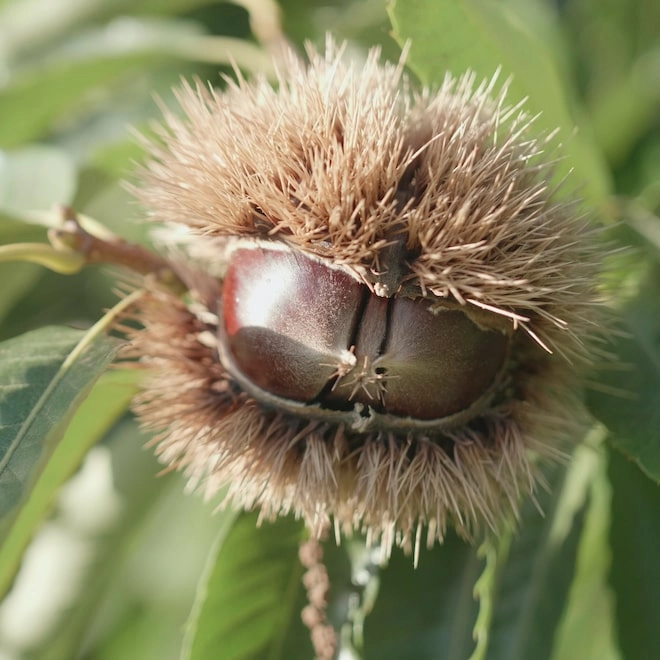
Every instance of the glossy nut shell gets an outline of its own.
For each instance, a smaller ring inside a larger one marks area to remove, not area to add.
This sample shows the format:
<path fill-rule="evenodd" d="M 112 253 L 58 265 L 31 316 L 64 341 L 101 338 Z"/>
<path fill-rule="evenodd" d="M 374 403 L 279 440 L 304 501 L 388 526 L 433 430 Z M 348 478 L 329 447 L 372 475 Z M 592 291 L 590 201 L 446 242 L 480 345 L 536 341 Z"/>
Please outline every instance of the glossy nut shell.
<path fill-rule="evenodd" d="M 492 389 L 503 371 L 508 353 L 509 334 L 479 325 L 457 306 L 440 307 L 423 298 L 379 297 L 346 272 L 328 266 L 301 253 L 280 249 L 252 247 L 234 250 L 223 285 L 221 345 L 233 368 L 256 388 L 281 399 L 319 406 L 327 410 L 347 411 L 359 403 L 379 413 L 422 420 L 443 419 L 470 408 Z"/>

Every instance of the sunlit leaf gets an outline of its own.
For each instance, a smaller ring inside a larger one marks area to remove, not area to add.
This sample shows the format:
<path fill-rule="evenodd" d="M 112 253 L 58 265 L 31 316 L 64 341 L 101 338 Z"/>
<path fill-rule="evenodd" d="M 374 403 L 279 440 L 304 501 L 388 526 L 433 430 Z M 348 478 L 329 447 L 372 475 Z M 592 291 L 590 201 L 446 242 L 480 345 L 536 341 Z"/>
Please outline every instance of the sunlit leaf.
<path fill-rule="evenodd" d="M 210 557 L 210 568 L 198 587 L 198 597 L 189 625 L 186 647 L 181 656 L 187 660 L 205 660 L 216 657 L 231 658 L 264 657 L 280 659 L 289 620 L 300 615 L 294 610 L 302 587 L 301 583 L 302 569 L 298 559 L 298 550 L 302 535 L 301 523 L 288 519 L 283 519 L 257 527 L 257 513 L 240 514 L 227 535 L 223 531 Z"/>
<path fill-rule="evenodd" d="M 136 390 L 135 384 L 137 371 L 112 371 L 104 373 L 77 411 L 61 440 L 31 491 L 29 499 L 22 508 L 12 527 L 11 532 L 0 547 L 0 594 L 5 592 L 20 562 L 21 554 L 38 526 L 50 510 L 57 490 L 79 465 L 88 449 L 100 440 L 112 425 L 125 411 L 132 396 Z"/>
<path fill-rule="evenodd" d="M 54 204 L 68 204 L 73 200 L 77 183 L 77 173 L 75 165 L 70 156 L 63 151 L 52 147 L 41 145 L 36 145 L 9 152 L 0 151 L 0 212 L 19 214 L 26 211 L 50 209 Z"/>
<path fill-rule="evenodd" d="M 93 164 L 106 175 L 118 179 L 126 177 L 133 168 L 135 163 L 139 162 L 144 159 L 144 149 L 133 136 L 122 141 L 110 144 L 96 150 L 93 156 Z M 149 127 L 140 127 L 140 133 L 143 135 L 150 135 Z"/>
<path fill-rule="evenodd" d="M 536 123 L 537 128 L 552 131 L 559 128 L 559 140 L 570 160 L 562 165 L 563 171 L 574 170 L 573 179 L 578 186 L 584 184 L 584 194 L 601 208 L 611 184 L 602 157 L 584 133 L 576 133 L 574 120 L 569 113 L 564 90 L 554 64 L 544 44 L 530 32 L 505 4 L 482 0 L 392 0 L 389 9 L 395 36 L 401 44 L 411 40 L 411 49 L 408 64 L 425 83 L 440 84 L 448 71 L 457 76 L 469 70 L 474 71 L 480 79 L 490 79 L 499 67 L 503 68 L 502 78 L 513 76 L 509 94 L 509 102 L 515 103 L 527 97 L 525 108 L 532 114 L 541 113 Z"/>
<path fill-rule="evenodd" d="M 99 102 L 99 96 L 107 92 L 111 85 L 136 74 L 136 70 L 152 64 L 157 58 L 151 54 L 134 54 L 108 58 L 86 59 L 75 62 L 65 62 L 21 78 L 0 91 L 0 147 L 13 147 L 27 141 L 40 139 L 55 128 L 58 123 L 69 121 L 73 115 L 79 114 L 84 110 L 86 102 Z"/>
<path fill-rule="evenodd" d="M 144 438 L 133 418 L 126 416 L 112 427 L 103 439 L 103 450 L 110 452 L 113 480 L 113 493 L 120 505 L 116 519 L 100 534 L 83 530 L 91 551 L 88 565 L 81 567 L 81 575 L 85 578 L 59 624 L 42 643 L 49 660 L 67 660 L 84 656 L 83 647 L 89 639 L 94 622 L 105 621 L 104 606 L 114 608 L 128 601 L 129 608 L 135 601 L 135 592 L 141 587 L 138 583 L 143 578 L 144 570 L 128 579 L 123 573 L 127 565 L 142 549 L 147 528 L 152 524 L 152 516 L 163 500 L 174 492 L 180 497 L 182 484 L 174 473 L 157 479 L 158 465 L 153 455 L 143 450 Z M 96 644 L 108 634 L 104 625 L 101 630 L 95 630 L 93 637 Z M 177 506 L 170 506 L 166 509 L 173 519 L 177 519 Z M 148 565 L 150 570 L 160 557 L 152 557 Z M 160 529 L 160 543 L 167 530 Z M 185 524 L 181 530 L 185 535 Z"/>
<path fill-rule="evenodd" d="M 3 532 L 7 532 L 8 522 L 16 513 L 56 448 L 74 412 L 84 399 L 90 388 L 116 354 L 120 343 L 102 334 L 90 339 L 85 331 L 59 327 L 48 327 L 8 340 L 0 345 L 0 514 L 2 518 Z"/>

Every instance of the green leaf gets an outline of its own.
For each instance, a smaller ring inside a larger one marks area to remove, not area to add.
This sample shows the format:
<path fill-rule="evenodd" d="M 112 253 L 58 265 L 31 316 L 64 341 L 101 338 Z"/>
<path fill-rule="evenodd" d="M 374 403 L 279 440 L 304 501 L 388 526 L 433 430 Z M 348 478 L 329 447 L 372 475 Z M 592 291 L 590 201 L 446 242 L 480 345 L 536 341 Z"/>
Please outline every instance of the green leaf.
<path fill-rule="evenodd" d="M 0 265 L 0 282 L 4 283 L 0 289 L 0 322 L 6 316 L 13 307 L 38 280 L 43 271 L 37 265 L 26 263 L 5 263 Z M 0 246 L 5 244 L 46 240 L 46 232 L 44 228 L 18 221 L 5 215 L 0 212 Z"/>
<path fill-rule="evenodd" d="M 59 122 L 70 121 L 74 115 L 80 115 L 97 93 L 95 103 L 99 102 L 100 95 L 107 92 L 112 85 L 128 77 L 134 76 L 159 58 L 155 55 L 140 53 L 121 56 L 59 63 L 48 68 L 19 78 L 0 92 L 0 146 L 5 148 L 15 146 L 27 141 L 33 141 L 46 135 Z"/>
<path fill-rule="evenodd" d="M 139 163 L 143 161 L 145 157 L 144 147 L 134 138 L 132 137 L 128 139 L 104 145 L 96 150 L 92 156 L 92 163 L 108 177 L 108 180 L 119 179 L 127 176 L 134 167 L 134 163 Z M 139 128 L 140 134 L 151 137 L 152 130 L 147 124 Z"/>
<path fill-rule="evenodd" d="M 613 354 L 606 365 L 592 376 L 593 383 L 587 398 L 589 408 L 593 415 L 606 425 L 610 433 L 609 441 L 627 456 L 636 462 L 646 475 L 660 484 L 660 298 L 657 293 L 660 282 L 660 266 L 656 265 L 649 270 L 641 283 L 637 297 L 625 307 L 621 314 L 627 334 L 619 337 L 613 347 L 607 347 Z"/>
<path fill-rule="evenodd" d="M 418 567 L 414 569 L 412 558 L 396 551 L 387 567 L 381 571 L 380 587 L 375 606 L 365 623 L 365 659 L 392 660 L 421 660 L 425 659 L 466 660 L 474 647 L 472 631 L 477 614 L 477 606 L 472 590 L 482 568 L 482 562 L 477 556 L 476 551 L 451 533 L 442 545 L 421 553 Z"/>
<path fill-rule="evenodd" d="M 123 601 L 117 602 L 115 590 L 119 584 L 123 588 L 124 598 L 135 600 L 135 592 L 146 569 L 133 575 L 129 584 L 121 573 L 125 563 L 140 553 L 144 535 L 154 508 L 166 491 L 176 489 L 180 497 L 182 485 L 174 473 L 156 479 L 158 466 L 151 452 L 145 452 L 142 445 L 144 439 L 132 417 L 125 416 L 109 430 L 103 441 L 103 450 L 110 452 L 113 480 L 113 493 L 121 503 L 117 518 L 100 532 L 88 530 L 81 535 L 89 545 L 88 563 L 80 569 L 76 594 L 54 628 L 44 637 L 34 655 L 52 660 L 67 660 L 84 657 L 97 657 L 98 637 L 108 633 L 106 625 L 114 622 L 114 613 L 118 614 Z M 132 461 L 129 466 L 120 471 L 117 464 L 126 459 Z M 112 608 L 113 615 L 108 622 L 103 606 Z M 149 568 L 159 559 L 152 557 Z M 60 519 L 57 515 L 53 521 L 57 524 Z M 185 528 L 181 533 L 185 539 Z"/>
<path fill-rule="evenodd" d="M 56 204 L 70 204 L 76 192 L 77 180 L 76 168 L 70 156 L 60 149 L 43 145 L 34 145 L 20 150 L 9 152 L 0 152 L 0 211 L 9 214 L 20 214 L 27 211 L 49 209 Z"/>
<path fill-rule="evenodd" d="M 29 498 L 22 508 L 11 529 L 10 533 L 0 548 L 0 596 L 7 590 L 20 563 L 22 552 L 29 542 L 38 526 L 49 512 L 58 489 L 77 468 L 90 447 L 97 443 L 124 412 L 136 390 L 137 372 L 128 370 L 105 372 L 75 414 L 63 437 L 31 491 Z"/>
<path fill-rule="evenodd" d="M 303 535 L 301 524 L 291 519 L 281 519 L 257 527 L 258 513 L 240 514 L 228 534 L 222 530 L 210 556 L 209 568 L 198 586 L 198 596 L 188 627 L 188 633 L 182 656 L 188 660 L 205 660 L 209 658 L 280 658 L 289 621 L 300 614 L 295 609 L 301 589 L 302 568 L 298 559 L 298 548 Z"/>
<path fill-rule="evenodd" d="M 660 544 L 660 488 L 642 475 L 637 467 L 617 451 L 611 451 L 608 473 L 612 484 L 612 518 L 610 530 L 610 540 L 612 555 L 610 583 L 616 594 L 616 621 L 619 642 L 622 650 L 622 657 L 633 659 L 660 658 L 660 573 L 658 555 Z"/>
<path fill-rule="evenodd" d="M 491 660 L 542 660 L 551 656 L 555 634 L 565 607 L 574 574 L 579 541 L 581 537 L 587 505 L 583 501 L 577 514 L 573 516 L 574 505 L 569 499 L 568 481 L 563 482 L 564 469 L 555 466 L 549 475 L 550 491 L 537 494 L 538 503 L 529 500 L 524 504 L 518 532 L 512 536 L 504 534 L 499 540 L 490 542 L 497 552 L 497 567 L 494 571 L 490 561 L 488 569 L 492 576 L 490 586 L 481 584 L 482 596 L 491 612 L 485 623 L 489 630 L 474 630 L 482 642 L 475 657 Z M 543 516 L 538 510 L 539 506 L 546 512 Z"/>
<path fill-rule="evenodd" d="M 595 443 L 593 436 L 581 450 L 581 458 L 593 464 L 589 486 L 590 502 L 579 550 L 575 576 L 565 614 L 556 637 L 552 656 L 553 660 L 569 660 L 574 658 L 582 660 L 622 660 L 615 638 L 614 613 L 614 596 L 607 584 L 611 558 L 608 536 L 610 528 L 611 490 L 607 472 L 606 448 L 604 444 L 604 430 L 601 426 L 597 433 L 602 436 Z"/>
<path fill-rule="evenodd" d="M 551 131 L 560 128 L 558 141 L 563 145 L 562 152 L 567 154 L 568 160 L 560 165 L 562 173 L 575 170 L 574 179 L 584 186 L 583 195 L 602 208 L 610 186 L 609 176 L 601 156 L 584 134 L 575 132 L 575 123 L 568 110 L 565 93 L 555 66 L 546 48 L 503 3 L 497 3 L 487 0 L 393 0 L 388 8 L 396 39 L 403 45 L 408 40 L 412 40 L 408 64 L 425 84 L 440 84 L 448 71 L 457 77 L 468 70 L 474 71 L 480 79 L 490 79 L 499 67 L 503 67 L 504 78 L 513 75 L 508 98 L 512 105 L 527 97 L 525 108 L 532 114 L 542 113 L 535 124 L 539 130 Z"/>
<path fill-rule="evenodd" d="M 3 284 L 0 294 L 0 321 L 5 317 L 12 308 L 38 280 L 42 270 L 38 265 L 27 263 L 13 263 L 9 264 L 0 264 L 0 280 Z"/>
<path fill-rule="evenodd" d="M 0 344 L 0 467 L 0 539 L 6 534 L 11 520 L 18 512 L 20 505 L 28 498 L 32 487 L 53 454 L 74 412 L 84 399 L 90 388 L 117 353 L 119 342 L 106 336 L 62 327 L 49 327 L 28 333 Z"/>
<path fill-rule="evenodd" d="M 116 629 L 112 631 L 111 637 L 99 648 L 94 649 L 94 660 L 117 660 L 121 658 L 140 658 L 175 657 L 171 654 L 172 644 L 170 637 L 174 634 L 178 622 L 168 620 L 167 616 L 168 612 L 156 606 L 146 607 L 137 603 L 133 603 L 121 612 L 119 620 L 115 622 Z M 65 652 L 72 652 L 67 648 Z"/>
<path fill-rule="evenodd" d="M 217 529 L 232 512 L 213 513 L 214 503 L 184 495 L 185 477 L 177 473 L 159 474 L 162 469 L 152 451 L 144 451 L 145 438 L 134 418 L 127 415 L 111 428 L 103 440 L 103 449 L 110 451 L 114 491 L 122 505 L 112 526 L 85 536 L 94 549 L 90 564 L 83 568 L 76 598 L 62 615 L 52 637 L 44 640 L 36 655 L 51 660 L 70 660 L 74 658 L 107 658 L 115 650 L 114 658 L 177 659 L 183 633 L 183 626 L 192 605 L 196 582 Z M 132 644 L 126 626 L 132 624 Z M 154 617 L 161 619 L 159 627 Z"/>

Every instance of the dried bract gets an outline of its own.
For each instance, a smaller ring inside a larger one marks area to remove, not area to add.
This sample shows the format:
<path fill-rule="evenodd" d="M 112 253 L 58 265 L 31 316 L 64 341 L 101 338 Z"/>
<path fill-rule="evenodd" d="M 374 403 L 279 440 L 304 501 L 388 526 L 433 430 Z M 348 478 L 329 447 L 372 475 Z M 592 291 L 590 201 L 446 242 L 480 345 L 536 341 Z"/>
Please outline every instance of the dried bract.
<path fill-rule="evenodd" d="M 534 138 L 530 118 L 495 92 L 495 81 L 476 86 L 473 75 L 447 79 L 439 90 L 414 92 L 400 65 L 380 64 L 377 50 L 356 65 L 330 42 L 324 55 L 310 49 L 308 65 L 291 55 L 274 85 L 264 79 L 230 81 L 222 93 L 199 84 L 177 90 L 183 117 L 168 109 L 135 191 L 153 221 L 160 224 L 190 293 L 185 298 L 155 290 L 137 311 L 143 328 L 133 334 L 134 349 L 149 372 L 135 408 L 147 429 L 155 430 L 160 460 L 180 468 L 210 496 L 229 484 L 229 501 L 246 508 L 259 507 L 266 518 L 293 512 L 317 535 L 330 524 L 347 534 L 359 529 L 389 552 L 395 543 L 410 550 L 425 529 L 428 543 L 441 539 L 449 524 L 468 537 L 485 526 L 494 529 L 517 512 L 521 499 L 534 493 L 539 463 L 558 456 L 579 434 L 578 372 L 589 360 L 588 339 L 597 324 L 598 300 L 594 283 L 600 257 L 593 236 L 576 205 L 558 198 L 546 140 Z"/>

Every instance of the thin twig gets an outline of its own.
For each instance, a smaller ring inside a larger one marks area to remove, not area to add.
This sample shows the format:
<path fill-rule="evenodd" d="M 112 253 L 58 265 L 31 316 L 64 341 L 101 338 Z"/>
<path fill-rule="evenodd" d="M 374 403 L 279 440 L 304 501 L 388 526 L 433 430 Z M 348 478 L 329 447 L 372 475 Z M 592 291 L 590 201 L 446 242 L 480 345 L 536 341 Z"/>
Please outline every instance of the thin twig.
<path fill-rule="evenodd" d="M 301 544 L 299 552 L 299 557 L 302 565 L 307 569 L 302 579 L 307 592 L 308 604 L 302 611 L 301 616 L 304 624 L 309 628 L 311 640 L 314 648 L 316 660 L 331 660 L 335 657 L 337 650 L 337 634 L 333 627 L 328 623 L 326 611 L 331 584 L 327 570 L 323 562 L 323 548 L 320 540 L 312 538 Z"/>
<path fill-rule="evenodd" d="M 117 237 L 110 239 L 101 238 L 87 231 L 81 224 L 75 211 L 68 207 L 62 207 L 62 225 L 49 230 L 49 239 L 53 247 L 74 252 L 83 256 L 87 264 L 107 263 L 125 267 L 139 274 L 152 276 L 156 282 L 178 293 L 186 292 L 188 288 L 175 271 L 171 262 L 140 245 Z"/>

